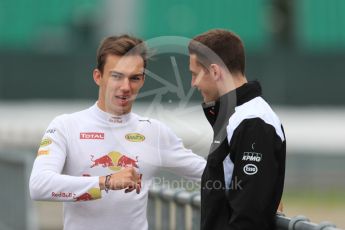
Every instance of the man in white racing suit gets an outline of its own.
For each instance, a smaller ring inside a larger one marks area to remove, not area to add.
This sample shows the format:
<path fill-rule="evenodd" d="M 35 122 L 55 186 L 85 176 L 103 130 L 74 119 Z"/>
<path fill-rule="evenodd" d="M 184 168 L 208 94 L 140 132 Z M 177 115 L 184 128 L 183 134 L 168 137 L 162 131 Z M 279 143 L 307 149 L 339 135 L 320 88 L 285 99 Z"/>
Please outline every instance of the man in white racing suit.
<path fill-rule="evenodd" d="M 142 117 L 131 112 L 132 105 L 145 79 L 144 70 L 146 63 L 146 48 L 141 40 L 127 35 L 109 37 L 102 41 L 97 54 L 97 67 L 93 73 L 94 82 L 99 86 L 99 94 L 98 101 L 88 109 L 71 114 L 67 114 L 56 117 L 50 124 L 45 133 L 39 148 L 30 179 L 30 192 L 32 199 L 39 200 L 64 202 L 64 230 L 107 229 L 148 229 L 146 214 L 149 188 L 158 170 L 163 168 L 187 178 L 199 181 L 206 163 L 203 158 L 184 148 L 182 141 L 165 125 L 156 120 Z"/>

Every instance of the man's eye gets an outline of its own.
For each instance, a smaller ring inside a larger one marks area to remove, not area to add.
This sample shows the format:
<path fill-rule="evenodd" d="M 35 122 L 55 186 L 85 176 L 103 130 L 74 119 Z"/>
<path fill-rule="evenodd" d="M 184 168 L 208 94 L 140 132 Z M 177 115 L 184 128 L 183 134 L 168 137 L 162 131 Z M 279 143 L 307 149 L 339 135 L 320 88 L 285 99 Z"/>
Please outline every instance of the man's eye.
<path fill-rule="evenodd" d="M 121 79 L 122 77 L 122 75 L 118 74 L 112 74 L 111 76 L 116 79 Z"/>
<path fill-rule="evenodd" d="M 132 82 L 133 81 L 140 81 L 141 79 L 142 78 L 138 76 L 134 76 L 130 78 Z"/>

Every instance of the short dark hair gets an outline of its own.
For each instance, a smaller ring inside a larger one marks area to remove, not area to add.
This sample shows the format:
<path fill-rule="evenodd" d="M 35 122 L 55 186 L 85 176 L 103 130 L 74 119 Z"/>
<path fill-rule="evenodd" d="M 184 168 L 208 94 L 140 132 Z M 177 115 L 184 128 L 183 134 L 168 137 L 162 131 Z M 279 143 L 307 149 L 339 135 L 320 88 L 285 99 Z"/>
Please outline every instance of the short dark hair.
<path fill-rule="evenodd" d="M 226 66 L 230 72 L 236 73 L 240 72 L 240 73 L 244 74 L 245 70 L 245 57 L 244 46 L 239 36 L 232 32 L 226 30 L 220 29 L 214 29 L 206 32 L 202 34 L 198 35 L 191 40 L 188 47 L 190 54 L 194 54 L 197 56 L 197 60 L 204 65 L 206 65 L 206 67 L 211 64 L 215 61 L 209 55 L 205 54 L 205 48 L 202 48 L 205 46 L 216 54 Z"/>
<path fill-rule="evenodd" d="M 146 67 L 147 55 L 147 50 L 146 46 L 142 40 L 138 38 L 126 34 L 119 36 L 109 36 L 102 40 L 97 51 L 97 69 L 102 72 L 103 72 L 106 59 L 108 55 L 116 55 L 120 56 L 129 55 L 140 55 L 143 59 L 144 63 L 144 67 Z"/>

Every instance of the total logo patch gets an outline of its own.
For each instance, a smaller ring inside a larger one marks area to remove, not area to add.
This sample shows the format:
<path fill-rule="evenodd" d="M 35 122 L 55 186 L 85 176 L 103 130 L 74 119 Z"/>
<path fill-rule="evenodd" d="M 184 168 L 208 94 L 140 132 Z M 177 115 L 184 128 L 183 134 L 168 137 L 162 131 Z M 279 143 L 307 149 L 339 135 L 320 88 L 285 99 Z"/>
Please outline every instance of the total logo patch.
<path fill-rule="evenodd" d="M 242 161 L 251 161 L 260 162 L 262 159 L 262 155 L 261 153 L 253 152 L 244 152 L 243 154 Z"/>
<path fill-rule="evenodd" d="M 44 147 L 49 145 L 52 144 L 52 140 L 49 138 L 45 138 L 41 141 L 40 146 L 40 147 Z"/>
<path fill-rule="evenodd" d="M 104 138 L 104 133 L 98 132 L 84 132 L 80 133 L 80 139 L 90 139 L 103 140 Z"/>
<path fill-rule="evenodd" d="M 141 134 L 137 133 L 128 133 L 130 134 L 126 134 L 125 137 L 127 141 L 134 142 L 141 142 L 145 140 L 145 136 Z"/>
<path fill-rule="evenodd" d="M 253 175 L 257 173 L 258 171 L 258 169 L 256 165 L 252 164 L 248 164 L 243 167 L 243 172 L 248 175 Z"/>

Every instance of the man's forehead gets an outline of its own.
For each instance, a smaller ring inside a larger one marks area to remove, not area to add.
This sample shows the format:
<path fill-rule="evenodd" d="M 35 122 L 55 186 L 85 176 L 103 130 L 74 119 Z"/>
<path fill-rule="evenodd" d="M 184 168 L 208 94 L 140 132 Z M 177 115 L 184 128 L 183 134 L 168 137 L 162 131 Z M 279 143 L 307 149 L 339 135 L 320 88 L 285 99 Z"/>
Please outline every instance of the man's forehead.
<path fill-rule="evenodd" d="M 189 64 L 190 66 L 196 64 L 196 56 L 194 54 L 190 54 L 189 59 Z"/>
<path fill-rule="evenodd" d="M 197 56 L 195 54 L 191 54 L 190 56 L 190 60 L 189 65 L 190 70 L 197 68 L 199 68 L 203 67 L 198 61 Z"/>
<path fill-rule="evenodd" d="M 132 72 L 142 73 L 144 70 L 144 62 L 141 56 L 137 55 L 125 56 L 120 56 L 110 55 L 107 59 L 106 66 L 108 66 L 110 72 L 111 71 L 121 72 L 125 73 Z"/>
<path fill-rule="evenodd" d="M 139 65 L 143 65 L 144 63 L 143 57 L 142 57 L 139 55 L 127 55 L 121 56 L 117 55 L 113 55 L 109 54 L 111 55 L 107 55 L 106 59 L 106 63 L 112 63 L 112 64 L 116 63 L 117 65 L 121 65 L 130 63 L 134 64 L 135 63 Z"/>
<path fill-rule="evenodd" d="M 130 76 L 135 75 L 143 75 L 145 74 L 143 70 L 141 71 L 142 70 L 134 71 L 126 70 L 116 69 L 113 69 L 109 70 L 110 75 L 111 74 L 122 75 L 126 75 Z"/>

